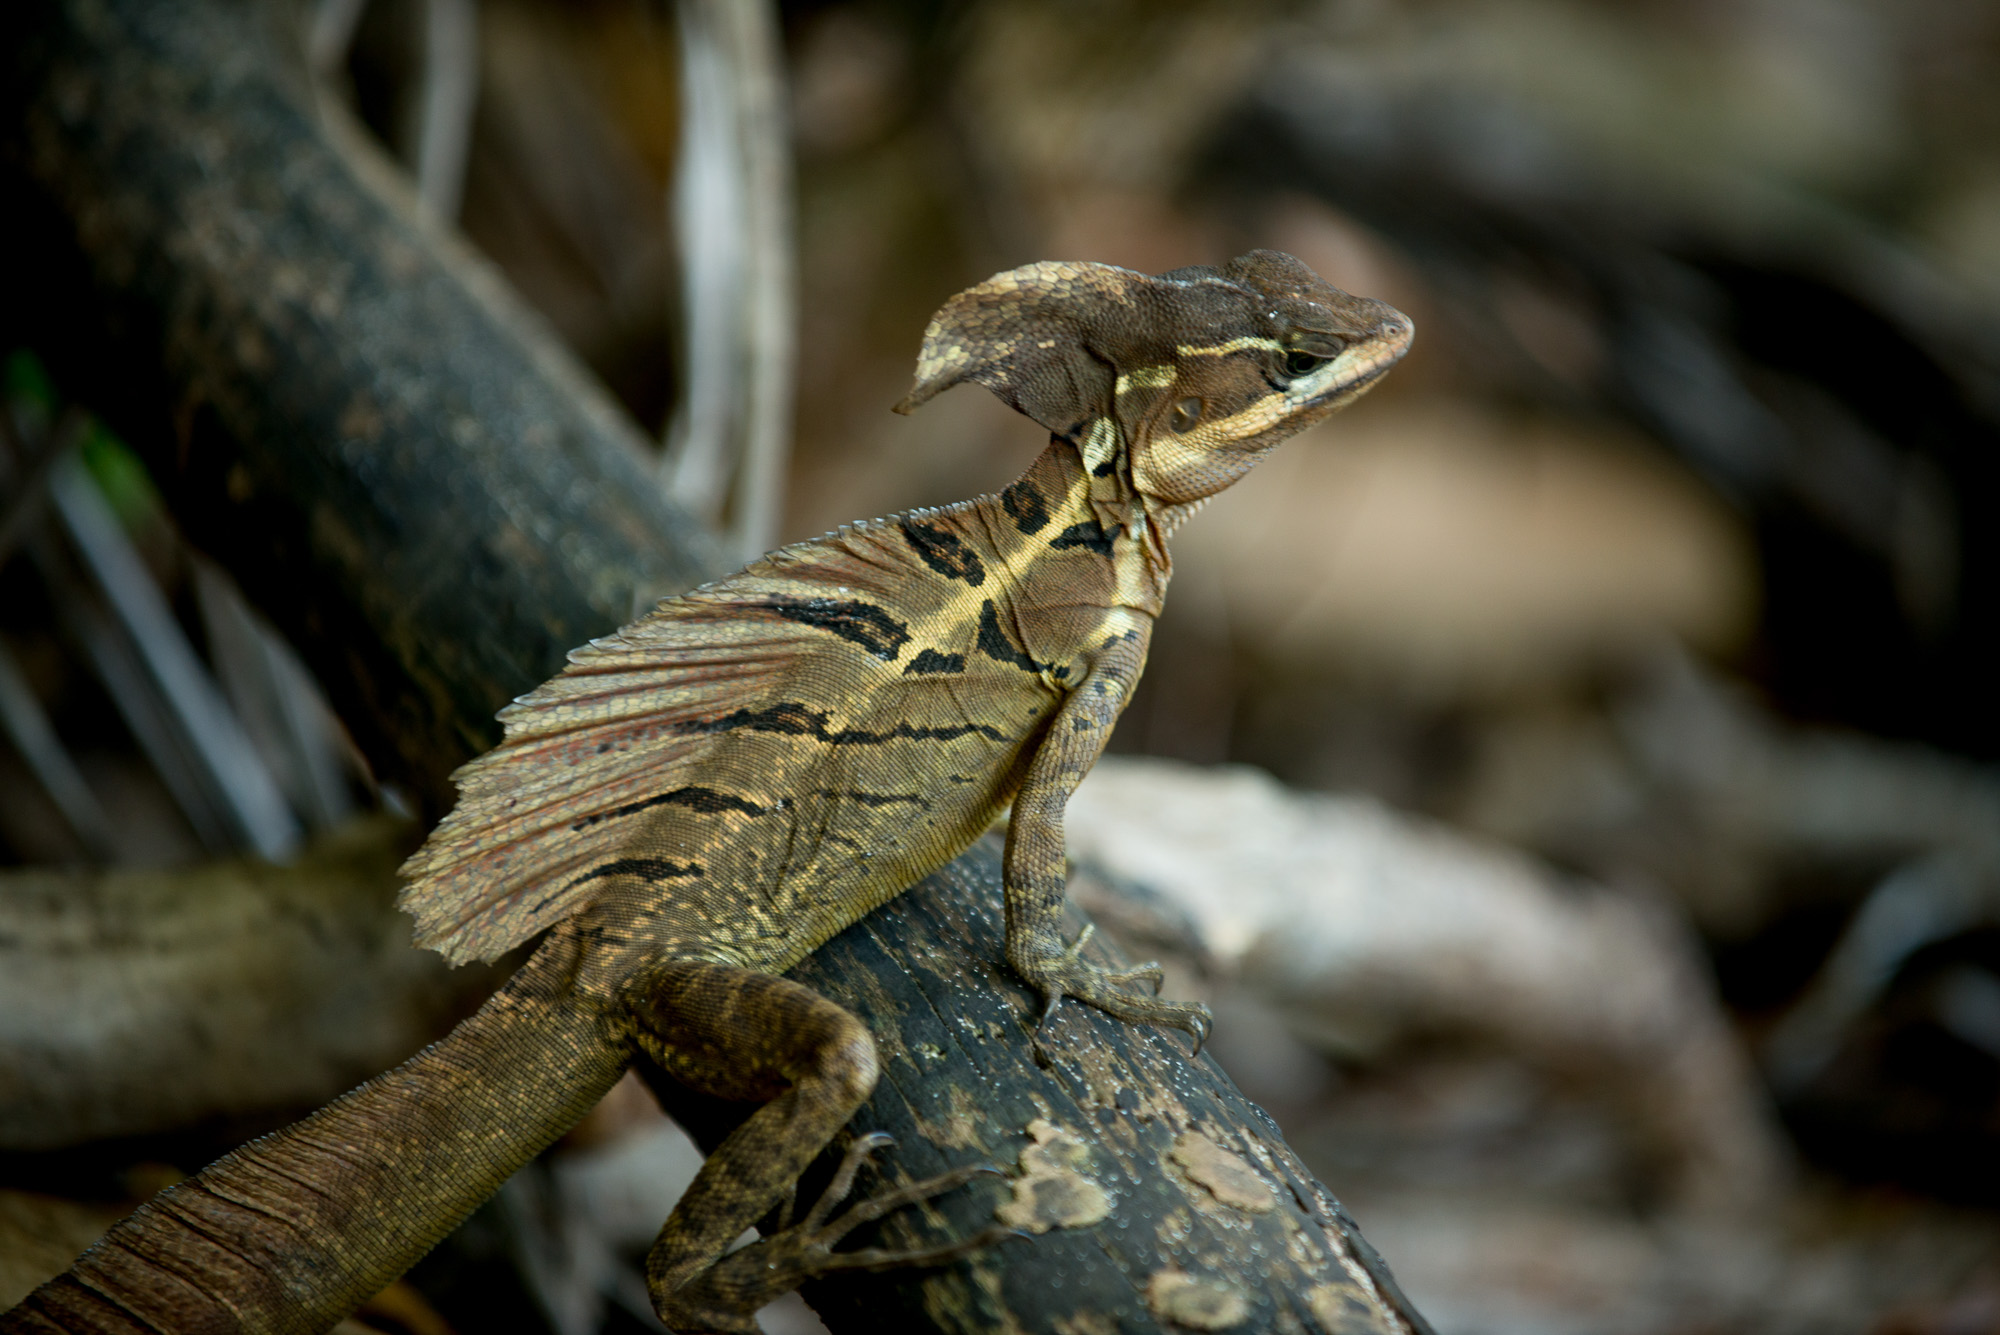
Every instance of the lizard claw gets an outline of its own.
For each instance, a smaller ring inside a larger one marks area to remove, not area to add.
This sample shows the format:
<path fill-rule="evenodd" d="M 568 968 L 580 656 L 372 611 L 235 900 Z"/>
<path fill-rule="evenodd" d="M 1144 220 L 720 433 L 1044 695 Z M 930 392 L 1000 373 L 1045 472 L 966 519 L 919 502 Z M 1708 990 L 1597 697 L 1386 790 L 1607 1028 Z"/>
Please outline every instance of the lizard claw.
<path fill-rule="evenodd" d="M 1198 1057 L 1212 1029 L 1212 1017 L 1207 1007 L 1198 1003 L 1177 1003 L 1158 999 L 1165 972 L 1155 961 L 1117 971 L 1106 970 L 1082 960 L 1081 953 L 1094 931 L 1087 925 L 1075 941 L 1055 955 L 1015 965 L 1041 995 L 1045 1004 L 1030 1038 L 1035 1062 L 1046 1068 L 1053 1062 L 1042 1040 L 1064 997 L 1072 997 L 1125 1021 L 1182 1029 L 1194 1039 L 1190 1058 Z M 1124 989 L 1131 982 L 1151 982 L 1153 996 L 1138 996 Z"/>
<path fill-rule="evenodd" d="M 847 1148 L 832 1180 L 797 1227 L 806 1232 L 818 1231 L 833 1208 L 848 1196 L 861 1166 L 872 1159 L 876 1151 L 894 1146 L 894 1137 L 889 1133 L 877 1131 L 861 1135 Z M 847 1230 L 843 1229 L 832 1237 L 835 1241 Z"/>
<path fill-rule="evenodd" d="M 984 1164 L 962 1167 L 868 1197 L 829 1218 L 851 1192 L 860 1168 L 895 1139 L 877 1131 L 858 1137 L 847 1149 L 831 1181 L 802 1220 L 720 1258 L 690 1284 L 665 1297 L 653 1295 L 662 1319 L 704 1329 L 742 1326 L 750 1312 L 806 1281 L 826 1274 L 942 1264 L 1020 1234 L 1015 1230 L 997 1226 L 960 1240 L 906 1249 L 866 1248 L 839 1253 L 831 1249 L 856 1228 L 909 1205 L 952 1191 L 981 1176 L 1005 1176 L 997 1166 Z"/>

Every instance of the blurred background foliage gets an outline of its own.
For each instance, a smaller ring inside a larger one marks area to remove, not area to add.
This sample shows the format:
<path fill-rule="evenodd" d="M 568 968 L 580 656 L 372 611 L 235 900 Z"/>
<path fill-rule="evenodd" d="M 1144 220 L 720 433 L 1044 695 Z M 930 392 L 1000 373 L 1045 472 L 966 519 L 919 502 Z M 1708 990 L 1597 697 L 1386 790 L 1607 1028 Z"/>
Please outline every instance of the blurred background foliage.
<path fill-rule="evenodd" d="M 1416 349 L 1367 401 L 1301 437 L 1187 526 L 1148 674 L 1113 743 L 1128 754 L 1258 766 L 1294 786 L 1356 794 L 1502 842 L 1687 922 L 1806 1167 L 1796 1213 L 1775 1233 L 1674 1233 L 1623 1195 L 1571 1090 L 1449 1045 L 1391 1061 L 1296 1043 L 1245 999 L 1232 1072 L 1277 1110 L 1443 1330 L 2000 1331 L 2000 773 L 2000 513 L 2000 6 L 1980 0 L 855 0 L 781 6 L 798 220 L 797 404 L 780 537 L 998 488 L 1034 456 L 1038 429 L 974 391 L 895 417 L 923 325 L 943 298 L 995 271 L 1040 258 L 1096 259 L 1154 272 L 1272 246 L 1415 317 Z M 656 0 L 480 0 L 475 98 L 456 223 L 653 434 L 663 437 L 685 386 L 682 268 L 666 213 L 682 131 L 674 13 Z M 165 865 L 200 853 L 203 833 L 148 777 L 95 685 L 66 669 L 58 616 L 14 560 L 0 630 L 119 826 L 125 860 Z M 367 4 L 327 86 L 406 162 L 417 158 L 424 9 Z M 83 460 L 198 643 L 205 596 L 130 454 L 88 427 Z M 82 857 L 13 755 L 0 755 L 6 851 L 23 864 Z M 54 420 L 61 400 L 24 355 L 7 363 L 9 401 Z M 344 750 L 354 801 L 374 799 Z"/>

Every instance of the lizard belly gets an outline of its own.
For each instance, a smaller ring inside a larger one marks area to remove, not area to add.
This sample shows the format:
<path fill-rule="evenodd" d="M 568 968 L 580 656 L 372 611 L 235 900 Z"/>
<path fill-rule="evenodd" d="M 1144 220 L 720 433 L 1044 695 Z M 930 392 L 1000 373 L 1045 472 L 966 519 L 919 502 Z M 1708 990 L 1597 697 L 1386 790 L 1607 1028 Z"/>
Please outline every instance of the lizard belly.
<path fill-rule="evenodd" d="M 875 693 L 862 717 L 836 717 L 805 731 L 739 733 L 718 744 L 699 785 L 660 805 L 621 853 L 594 912 L 634 945 L 654 957 L 693 957 L 779 972 L 959 853 L 990 826 L 1014 795 L 1025 760 L 1060 696 L 997 674 L 975 692 L 939 681 L 914 681 Z M 979 700 L 978 717 L 961 706 L 962 699 Z"/>

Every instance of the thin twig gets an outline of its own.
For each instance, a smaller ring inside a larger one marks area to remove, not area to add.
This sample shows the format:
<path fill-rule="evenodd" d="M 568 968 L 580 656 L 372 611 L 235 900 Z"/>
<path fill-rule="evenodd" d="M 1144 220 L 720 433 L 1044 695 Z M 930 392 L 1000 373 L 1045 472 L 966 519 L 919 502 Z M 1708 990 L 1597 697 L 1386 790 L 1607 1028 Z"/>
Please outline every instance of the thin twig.
<path fill-rule="evenodd" d="M 240 844 L 177 727 L 158 687 L 148 675 L 134 644 L 102 607 L 84 579 L 51 543 L 37 544 L 36 559 L 57 603 L 62 627 L 84 656 L 142 753 L 175 802 L 203 850 L 219 856 L 235 853 Z"/>
<path fill-rule="evenodd" d="M 345 781 L 335 722 L 315 683 L 278 634 L 252 612 L 232 577 L 206 558 L 192 557 L 195 591 L 212 664 L 226 697 L 291 803 L 317 829 L 334 828 L 353 814 L 354 805 Z"/>
<path fill-rule="evenodd" d="M 80 438 L 87 420 L 81 413 L 71 412 L 55 429 L 35 439 L 33 445 L 14 420 L 14 405 L 0 406 L 0 480 L 11 484 L 12 493 L 0 509 L 0 566 L 4 566 L 47 499 L 47 479 L 57 459 Z"/>
<path fill-rule="evenodd" d="M 479 49 L 476 0 L 427 0 L 421 107 L 415 167 L 420 207 L 435 221 L 454 222 L 459 214 L 477 94 Z"/>
<path fill-rule="evenodd" d="M 795 273 L 790 146 L 776 15 L 767 0 L 683 0 L 678 7 L 684 99 L 682 149 L 672 200 L 682 270 L 687 357 L 686 382 L 670 431 L 666 468 L 670 492 L 705 518 L 717 517 L 734 481 L 731 546 L 737 558 L 748 560 L 773 545 L 781 513 L 783 479 L 789 446 L 796 347 Z"/>
<path fill-rule="evenodd" d="M 109 817 L 61 742 L 33 690 L 4 644 L 0 644 L 0 726 L 92 859 L 106 865 L 117 861 L 117 843 Z"/>
<path fill-rule="evenodd" d="M 330 78 L 346 60 L 359 22 L 368 0 L 320 0 L 314 9 L 308 32 L 307 45 L 308 61 L 313 74 L 322 79 Z"/>
<path fill-rule="evenodd" d="M 682 278 L 685 375 L 670 425 L 664 466 L 669 493 L 704 520 L 718 520 L 725 500 L 738 429 L 739 382 L 749 373 L 738 347 L 739 298 L 745 266 L 742 194 L 746 186 L 736 154 L 735 106 L 728 87 L 728 65 L 707 6 L 700 0 L 682 0 L 677 7 L 682 92 L 680 152 L 670 201 Z"/>
<path fill-rule="evenodd" d="M 279 861 L 293 854 L 301 839 L 299 826 L 272 777 L 197 656 L 160 591 L 81 464 L 70 454 L 59 461 L 49 481 L 52 495 L 66 531 L 120 623 L 134 641 L 180 732 L 244 842 L 262 856 Z"/>

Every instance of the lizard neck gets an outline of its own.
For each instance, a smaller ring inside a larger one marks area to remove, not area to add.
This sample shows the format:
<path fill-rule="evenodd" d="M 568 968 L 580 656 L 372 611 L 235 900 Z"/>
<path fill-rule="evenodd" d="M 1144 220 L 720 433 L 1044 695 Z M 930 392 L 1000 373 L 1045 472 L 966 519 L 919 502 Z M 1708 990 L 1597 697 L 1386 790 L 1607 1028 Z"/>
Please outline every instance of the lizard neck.
<path fill-rule="evenodd" d="M 1173 505 L 1148 496 L 1134 483 L 1130 445 L 1114 418 L 1107 417 L 1093 420 L 1084 431 L 1081 459 L 1088 483 L 1090 503 L 1108 533 L 1115 524 L 1134 537 L 1162 589 L 1171 574 L 1171 559 L 1166 542 L 1187 518 L 1205 506 L 1209 498 Z"/>
<path fill-rule="evenodd" d="M 1162 522 L 1169 508 L 1152 501 L 1134 484 L 1130 446 L 1116 420 L 1108 416 L 1091 421 L 1082 433 L 1082 445 L 1073 449 L 1089 513 L 1113 542 L 1111 560 L 1115 568 L 1119 602 L 1158 615 L 1173 568 L 1166 540 L 1173 526 Z"/>
<path fill-rule="evenodd" d="M 1108 594 L 1114 603 L 1158 615 L 1172 570 L 1163 528 L 1153 512 L 1157 508 L 1133 485 L 1126 453 L 1116 439 L 1116 427 L 1100 420 L 1085 433 L 1083 448 L 1063 436 L 1054 436 L 1032 466 L 999 499 L 1023 533 L 1056 534 L 1078 523 L 1093 523 L 1110 542 Z M 1047 512 L 1030 514 L 1021 508 L 1029 496 Z"/>

